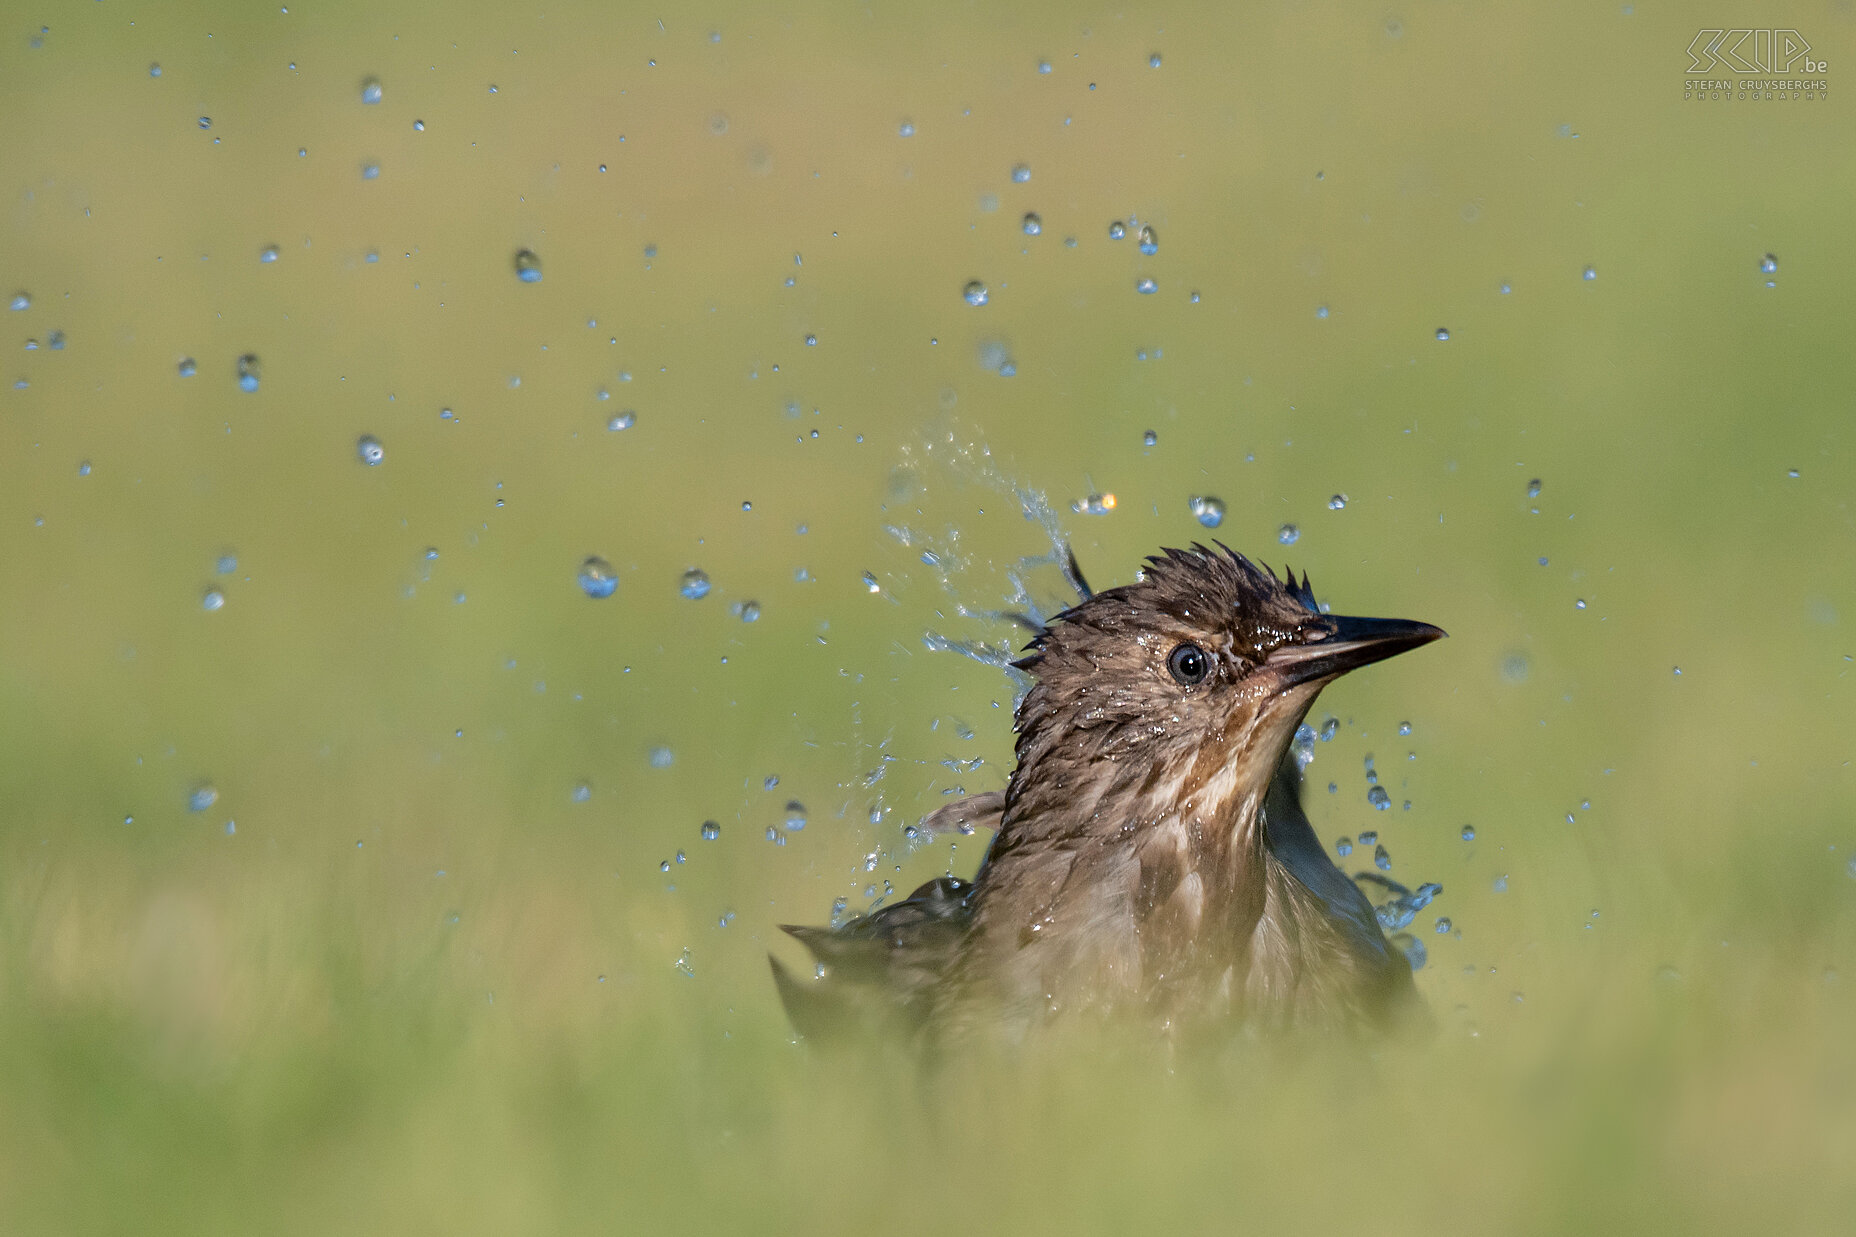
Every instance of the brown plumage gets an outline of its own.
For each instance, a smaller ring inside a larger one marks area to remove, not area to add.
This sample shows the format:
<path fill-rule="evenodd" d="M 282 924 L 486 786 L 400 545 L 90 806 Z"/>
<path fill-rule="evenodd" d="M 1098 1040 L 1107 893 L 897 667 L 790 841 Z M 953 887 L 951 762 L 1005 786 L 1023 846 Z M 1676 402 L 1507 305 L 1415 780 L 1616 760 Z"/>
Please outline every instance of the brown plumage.
<path fill-rule="evenodd" d="M 1054 1021 L 1118 1015 L 1142 1017 L 1170 1036 L 1238 1025 L 1288 1027 L 1384 1024 L 1416 1001 L 1408 962 L 1387 943 L 1366 897 L 1327 857 L 1299 805 L 1299 770 L 1287 753 L 1295 731 L 1320 689 L 1336 676 L 1443 636 L 1428 624 L 1322 615 L 1304 578 L 1279 578 L 1232 551 L 1197 546 L 1152 557 L 1138 582 L 1091 596 L 1071 564 L 1082 601 L 1041 629 L 1018 665 L 1035 679 L 1016 710 L 1017 766 L 1006 789 L 950 804 L 923 822 L 928 829 L 995 827 L 993 844 L 972 882 L 942 877 L 902 901 L 834 929 L 787 928 L 813 952 L 820 975 L 810 982 L 773 966 L 789 1014 L 802 1034 L 823 1039 L 847 1032 L 922 1035 L 935 1042 L 970 1035 L 1022 1036 Z"/>

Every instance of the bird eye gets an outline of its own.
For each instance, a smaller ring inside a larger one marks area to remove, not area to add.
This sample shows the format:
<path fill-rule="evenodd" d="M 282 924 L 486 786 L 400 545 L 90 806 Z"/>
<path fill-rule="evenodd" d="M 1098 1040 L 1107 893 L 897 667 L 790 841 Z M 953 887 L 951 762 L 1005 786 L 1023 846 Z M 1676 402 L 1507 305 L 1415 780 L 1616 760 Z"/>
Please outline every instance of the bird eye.
<path fill-rule="evenodd" d="M 1209 676 L 1210 662 L 1205 652 L 1197 646 L 1187 643 L 1175 647 L 1169 655 L 1167 661 L 1168 670 L 1174 679 L 1183 686 L 1193 686 L 1201 683 Z"/>

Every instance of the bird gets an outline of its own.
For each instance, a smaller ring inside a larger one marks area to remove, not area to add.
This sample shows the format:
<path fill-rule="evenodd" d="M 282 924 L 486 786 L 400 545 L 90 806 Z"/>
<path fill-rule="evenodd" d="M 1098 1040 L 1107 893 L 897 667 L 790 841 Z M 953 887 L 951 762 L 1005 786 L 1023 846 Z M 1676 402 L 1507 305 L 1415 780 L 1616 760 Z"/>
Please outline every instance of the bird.
<path fill-rule="evenodd" d="M 893 903 L 834 927 L 781 925 L 812 954 L 814 976 L 806 979 L 769 957 L 782 1003 L 801 1038 L 829 1043 L 874 1037 L 938 1050 L 967 1039 L 1022 1043 L 1053 1026 L 1132 1017 L 1173 1041 L 1225 1031 L 1386 1028 L 1423 1013 L 1407 958 L 1387 941 L 1368 898 L 1328 857 L 1300 804 L 1300 770 L 1291 741 L 1318 693 L 1336 677 L 1446 636 L 1430 623 L 1323 614 L 1306 575 L 1277 574 L 1227 547 L 1196 544 L 1150 556 L 1132 583 L 1094 593 L 1066 547 L 1063 560 L 1079 601 L 1042 624 L 1016 615 L 1035 634 L 1013 665 L 1031 680 L 1014 712 L 1016 765 L 1005 788 L 956 800 L 922 819 L 923 832 L 992 830 L 994 836 L 973 878 L 939 877 Z"/>

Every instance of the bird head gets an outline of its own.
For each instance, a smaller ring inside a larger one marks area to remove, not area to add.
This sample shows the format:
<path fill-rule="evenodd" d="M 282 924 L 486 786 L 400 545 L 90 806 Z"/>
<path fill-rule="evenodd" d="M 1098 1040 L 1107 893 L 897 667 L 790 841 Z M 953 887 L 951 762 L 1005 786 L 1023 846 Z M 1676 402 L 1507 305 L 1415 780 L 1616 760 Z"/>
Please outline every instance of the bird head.
<path fill-rule="evenodd" d="M 1015 665 L 1035 677 L 1018 713 L 1020 769 L 1045 766 L 1038 780 L 1066 786 L 1072 804 L 1091 780 L 1160 798 L 1199 799 L 1200 812 L 1218 810 L 1214 801 L 1247 794 L 1259 800 L 1303 715 L 1323 686 L 1342 674 L 1440 638 L 1446 633 L 1428 624 L 1403 620 L 1344 617 L 1320 613 L 1306 577 L 1278 576 L 1227 548 L 1196 546 L 1152 556 L 1136 582 L 1101 592 L 1056 616 Z"/>

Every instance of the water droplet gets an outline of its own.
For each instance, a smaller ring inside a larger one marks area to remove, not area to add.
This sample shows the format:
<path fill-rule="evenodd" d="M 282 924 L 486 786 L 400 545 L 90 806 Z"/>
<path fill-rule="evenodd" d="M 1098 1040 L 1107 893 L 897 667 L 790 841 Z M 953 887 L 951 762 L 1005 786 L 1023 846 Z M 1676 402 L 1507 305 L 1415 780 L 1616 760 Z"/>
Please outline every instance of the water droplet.
<path fill-rule="evenodd" d="M 371 467 L 379 465 L 384 460 L 384 448 L 380 441 L 373 435 L 364 434 L 358 438 L 356 445 L 357 455 L 361 462 Z"/>
<path fill-rule="evenodd" d="M 260 251 L 260 262 L 264 264 L 271 264 L 278 261 L 280 254 L 279 246 L 269 244 Z"/>
<path fill-rule="evenodd" d="M 587 596 L 594 599 L 604 599 L 614 595 L 618 586 L 616 574 L 610 564 L 595 554 L 586 558 L 582 564 L 577 575 L 577 582 Z"/>
<path fill-rule="evenodd" d="M 1042 230 L 1041 217 L 1035 213 L 1026 213 L 1022 221 L 1022 230 L 1027 235 L 1040 235 Z"/>
<path fill-rule="evenodd" d="M 591 789 L 589 783 L 582 781 L 574 786 L 570 796 L 572 802 L 581 803 L 589 801 L 591 796 Z"/>
<path fill-rule="evenodd" d="M 1412 724 L 1408 721 L 1404 721 L 1399 724 L 1397 732 L 1400 736 L 1409 736 L 1412 732 Z"/>
<path fill-rule="evenodd" d="M 977 279 L 967 283 L 963 290 L 963 297 L 967 304 L 976 307 L 985 305 L 989 299 L 989 293 L 985 284 Z"/>
<path fill-rule="evenodd" d="M 423 132 L 426 126 L 422 119 L 415 119 L 412 126 L 416 132 Z M 604 171 L 604 165 L 601 165 L 601 170 Z"/>
<path fill-rule="evenodd" d="M 159 63 L 151 63 L 149 67 L 149 77 L 157 78 L 162 75 L 162 70 Z"/>
<path fill-rule="evenodd" d="M 1124 223 L 1120 221 L 1114 221 L 1109 225 L 1108 232 L 1110 240 L 1120 240 L 1126 235 L 1126 227 Z"/>
<path fill-rule="evenodd" d="M 1759 269 L 1763 274 L 1775 274 L 1778 268 L 1778 260 L 1774 254 L 1768 252 L 1760 262 Z"/>
<path fill-rule="evenodd" d="M 198 128 L 202 130 L 210 130 L 212 123 L 210 116 L 200 116 L 197 121 Z"/>
<path fill-rule="evenodd" d="M 1597 275 L 1595 266 L 1587 265 L 1582 272 L 1582 278 L 1586 281 L 1592 281 L 1596 279 Z"/>
<path fill-rule="evenodd" d="M 1013 166 L 1011 173 L 1012 180 L 1016 183 L 1027 183 L 1031 178 L 1031 170 L 1028 164 L 1020 163 Z"/>
<path fill-rule="evenodd" d="M 1335 844 L 1336 851 L 1339 856 L 1344 857 L 1351 854 L 1353 847 L 1352 841 L 1349 837 L 1343 836 L 1338 838 Z"/>
<path fill-rule="evenodd" d="M 541 259 L 531 250 L 525 248 L 517 251 L 514 257 L 514 266 L 518 279 L 525 283 L 534 283 L 542 280 Z"/>
<path fill-rule="evenodd" d="M 1214 496 L 1202 495 L 1190 497 L 1189 508 L 1196 521 L 1206 528 L 1218 528 L 1223 523 L 1226 513 L 1226 506 L 1223 500 Z"/>
<path fill-rule="evenodd" d="M 1448 934 L 1452 929 L 1452 921 L 1447 917 L 1438 917 L 1435 922 L 1435 931 L 1439 934 Z"/>
<path fill-rule="evenodd" d="M 1439 342 L 1447 342 L 1450 338 L 1450 333 L 1448 329 L 1443 327 L 1436 328 L 1435 337 Z"/>
<path fill-rule="evenodd" d="M 1138 244 L 1139 250 L 1143 255 L 1152 256 L 1158 253 L 1157 234 L 1151 226 L 1142 226 L 1138 234 Z"/>
<path fill-rule="evenodd" d="M 1587 603 L 1585 599 L 1580 598 L 1575 600 L 1575 608 L 1579 610 L 1583 610 L 1587 608 Z"/>
<path fill-rule="evenodd" d="M 862 573 L 862 581 L 869 593 L 875 594 L 881 591 L 881 587 L 876 577 L 869 570 Z"/>
<path fill-rule="evenodd" d="M 1369 788 L 1367 798 L 1369 803 L 1377 810 L 1384 811 L 1389 809 L 1390 803 L 1389 795 L 1384 787 L 1375 785 Z"/>
<path fill-rule="evenodd" d="M 1382 871 L 1389 871 L 1392 865 L 1389 853 L 1385 845 L 1381 844 L 1375 847 L 1374 858 L 1375 867 Z"/>
<path fill-rule="evenodd" d="M 373 180 L 378 179 L 380 172 L 380 164 L 375 161 L 370 161 L 363 164 L 361 170 L 361 175 L 364 180 Z"/>
<path fill-rule="evenodd" d="M 685 977 L 693 977 L 694 973 L 690 948 L 684 948 L 675 963 L 675 969 Z"/>
<path fill-rule="evenodd" d="M 81 461 L 78 467 L 78 477 L 88 477 L 92 471 L 92 467 L 91 462 L 87 461 Z"/>
<path fill-rule="evenodd" d="M 215 564 L 215 571 L 222 575 L 229 575 L 237 570 L 237 558 L 234 553 L 227 551 L 220 554 L 217 558 Z"/>
<path fill-rule="evenodd" d="M 1401 950 L 1412 971 L 1422 970 L 1428 961 L 1428 952 L 1422 941 L 1406 933 L 1399 933 L 1393 937 L 1390 943 Z"/>
<path fill-rule="evenodd" d="M 1136 284 L 1136 291 L 1144 295 L 1152 294 L 1157 291 L 1157 282 L 1150 277 L 1139 277 Z"/>
<path fill-rule="evenodd" d="M 1316 310 L 1316 318 L 1323 320 L 1328 318 L 1330 313 L 1328 305 L 1319 305 Z"/>
<path fill-rule="evenodd" d="M 1149 62 L 1150 68 L 1159 69 L 1162 64 L 1162 58 L 1161 54 L 1156 52 L 1150 55 Z"/>
<path fill-rule="evenodd" d="M 720 838 L 720 824 L 713 820 L 703 821 L 700 830 L 700 835 L 703 841 L 714 841 Z"/>
<path fill-rule="evenodd" d="M 788 831 L 796 832 L 804 829 L 807 823 L 806 810 L 803 804 L 796 800 L 791 800 L 786 804 L 785 813 L 784 828 Z"/>
<path fill-rule="evenodd" d="M 361 86 L 361 100 L 364 104 L 371 105 L 380 103 L 383 96 L 382 86 L 378 79 L 370 77 L 364 80 Z"/>
<path fill-rule="evenodd" d="M 208 783 L 202 783 L 193 789 L 188 796 L 187 805 L 189 810 L 195 812 L 201 812 L 212 806 L 218 800 L 218 792 L 215 787 Z"/>
<path fill-rule="evenodd" d="M 1296 543 L 1299 539 L 1299 528 L 1293 524 L 1283 524 L 1279 530 L 1278 539 L 1281 544 L 1288 545 Z"/>
<path fill-rule="evenodd" d="M 215 612 L 223 608 L 226 599 L 223 593 L 215 588 L 208 588 L 202 596 L 202 608 L 208 612 Z"/>
<path fill-rule="evenodd" d="M 1072 510 L 1078 514 L 1095 515 L 1106 515 L 1115 508 L 1117 501 L 1116 496 L 1110 493 L 1088 495 L 1071 503 Z"/>
<path fill-rule="evenodd" d="M 1339 729 L 1339 718 L 1329 715 L 1323 721 L 1319 733 L 1319 737 L 1322 742 L 1329 742 L 1333 740 Z"/>
<path fill-rule="evenodd" d="M 1376 830 L 1362 830 L 1358 836 L 1358 843 L 1362 846 L 1376 845 L 1378 842 L 1378 835 Z"/>
<path fill-rule="evenodd" d="M 1348 500 L 1348 496 L 1343 493 L 1337 493 L 1331 497 L 1328 503 L 1329 510 L 1342 510 L 1347 506 Z"/>
<path fill-rule="evenodd" d="M 1156 446 L 1158 441 L 1156 432 L 1152 430 L 1148 430 L 1143 432 L 1143 446 L 1150 448 Z"/>
<path fill-rule="evenodd" d="M 615 415 L 607 422 L 607 427 L 610 432 L 617 432 L 629 429 L 635 424 L 636 416 L 634 412 L 629 410 Z"/>
<path fill-rule="evenodd" d="M 177 369 L 178 375 L 184 378 L 194 376 L 197 371 L 197 365 L 193 358 L 187 357 L 182 359 L 178 362 Z"/>
<path fill-rule="evenodd" d="M 260 359 L 254 354 L 247 353 L 239 357 L 236 363 L 236 371 L 239 388 L 246 392 L 254 392 L 259 389 L 260 375 Z"/>
<path fill-rule="evenodd" d="M 1476 831 L 1474 827 L 1466 824 L 1461 830 L 1460 835 L 1463 841 L 1473 841 L 1476 836 Z"/>
<path fill-rule="evenodd" d="M 1037 70 L 1040 75 L 1046 75 L 1052 72 L 1052 64 L 1047 60 L 1040 60 L 1037 66 Z"/>
<path fill-rule="evenodd" d="M 651 748 L 648 753 L 648 762 L 653 769 L 665 769 L 671 767 L 674 762 L 674 752 L 667 746 L 659 745 Z"/>
<path fill-rule="evenodd" d="M 1539 497 L 1542 489 L 1542 482 L 1540 478 L 1530 479 L 1527 485 L 1526 494 L 1529 499 L 1533 499 Z"/>
<path fill-rule="evenodd" d="M 705 571 L 699 568 L 691 568 L 681 575 L 678 592 L 685 598 L 691 600 L 698 600 L 708 595 L 711 589 L 711 582 Z"/>
<path fill-rule="evenodd" d="M 818 340 L 816 334 L 807 334 L 804 338 L 804 344 L 809 347 L 813 347 L 817 345 Z"/>
<path fill-rule="evenodd" d="M 743 623 L 755 623 L 761 615 L 761 606 L 757 601 L 749 600 L 740 603 L 735 612 Z"/>
<path fill-rule="evenodd" d="M 1314 757 L 1313 747 L 1316 736 L 1312 727 L 1304 724 L 1297 727 L 1292 740 L 1291 749 L 1299 770 L 1304 770 Z"/>
<path fill-rule="evenodd" d="M 1497 893 L 1506 892 L 1508 888 L 1508 876 L 1504 874 L 1495 878 L 1491 884 L 1491 890 Z"/>

